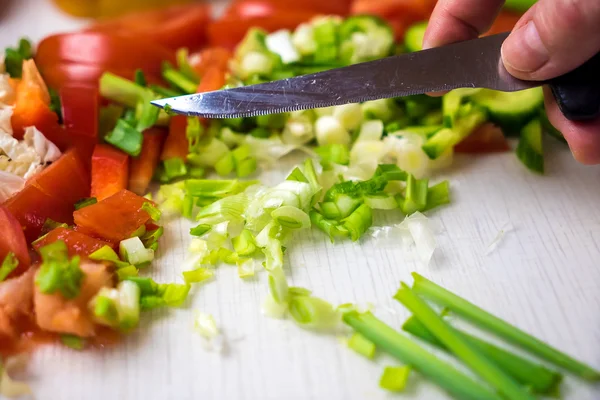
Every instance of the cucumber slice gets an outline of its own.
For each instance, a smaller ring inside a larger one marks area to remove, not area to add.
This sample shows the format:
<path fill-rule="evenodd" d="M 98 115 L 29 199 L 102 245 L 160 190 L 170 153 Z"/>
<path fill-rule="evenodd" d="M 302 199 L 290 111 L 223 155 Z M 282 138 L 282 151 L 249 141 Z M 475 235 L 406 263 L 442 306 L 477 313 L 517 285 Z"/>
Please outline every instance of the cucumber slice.
<path fill-rule="evenodd" d="M 485 108 L 489 113 L 491 121 L 499 125 L 507 133 L 518 133 L 533 117 L 537 116 L 544 100 L 543 92 L 541 87 L 516 92 L 501 92 L 484 89 L 472 96 L 471 101 L 480 106 Z"/>
<path fill-rule="evenodd" d="M 453 128 L 445 128 L 440 130 L 428 139 L 426 143 L 422 147 L 423 150 L 428 156 L 432 160 L 436 159 L 448 149 L 453 147 L 474 131 L 477 127 L 487 120 L 486 112 L 476 107 L 471 114 L 457 120 Z"/>
<path fill-rule="evenodd" d="M 419 51 L 423 49 L 423 42 L 424 36 L 427 26 L 427 22 L 422 22 L 411 25 L 405 33 L 405 47 L 408 52 L 414 52 Z"/>
<path fill-rule="evenodd" d="M 521 136 L 516 150 L 516 154 L 520 161 L 530 170 L 538 173 L 543 174 L 544 170 L 543 148 L 542 141 L 542 126 L 539 119 L 534 119 L 525 126 L 521 131 Z"/>
<path fill-rule="evenodd" d="M 421 136 L 425 138 L 429 138 L 433 136 L 439 132 L 444 127 L 441 125 L 431 125 L 429 126 L 407 126 L 400 129 L 399 132 L 391 132 L 389 133 L 398 136 L 402 136 L 402 132 L 409 132 Z"/>
<path fill-rule="evenodd" d="M 479 93 L 482 89 L 476 88 L 460 88 L 451 91 L 443 96 L 442 101 L 442 108 L 444 125 L 448 127 L 453 127 L 454 124 L 461 106 L 464 100 Z"/>

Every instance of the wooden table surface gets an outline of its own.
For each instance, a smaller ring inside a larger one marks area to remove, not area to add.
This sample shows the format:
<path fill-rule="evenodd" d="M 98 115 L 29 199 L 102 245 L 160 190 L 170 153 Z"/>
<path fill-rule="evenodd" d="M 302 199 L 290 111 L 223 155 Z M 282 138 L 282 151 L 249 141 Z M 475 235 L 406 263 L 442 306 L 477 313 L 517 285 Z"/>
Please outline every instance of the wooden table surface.
<path fill-rule="evenodd" d="M 451 180 L 453 203 L 431 215 L 443 228 L 438 238 L 439 245 L 429 266 L 422 267 L 400 247 L 367 239 L 354 243 L 331 244 L 321 232 L 314 230 L 295 235 L 286 254 L 286 270 L 290 284 L 311 288 L 315 294 L 336 304 L 350 302 L 374 305 L 374 313 L 398 329 L 409 313 L 392 298 L 401 280 L 410 281 L 410 272 L 416 271 L 570 354 L 600 369 L 600 167 L 586 167 L 576 163 L 566 147 L 547 139 L 546 176 L 537 176 L 525 170 L 512 154 L 456 158 L 454 166 L 443 176 Z M 383 354 L 370 362 L 346 348 L 336 336 L 319 335 L 299 329 L 292 321 L 269 319 L 261 314 L 261 304 L 267 292 L 265 273 L 260 273 L 256 280 L 241 281 L 232 267 L 221 266 L 214 281 L 194 288 L 185 309 L 161 310 L 144 316 L 140 327 L 119 346 L 110 350 L 94 350 L 81 353 L 58 347 L 44 347 L 34 354 L 28 374 L 37 399 L 62 400 L 99 399 L 258 399 L 444 399 L 449 397 L 421 378 L 412 380 L 408 393 L 400 397 L 388 394 L 377 387 L 382 367 L 396 362 Z M 82 24 L 56 12 L 46 1 L 19 0 L 0 13 L 0 47 L 15 43 L 23 33 L 36 41 L 51 32 L 71 30 Z M 157 281 L 172 282 L 180 279 L 181 265 L 189 240 L 187 220 L 168 222 L 157 261 L 153 265 L 151 274 Z M 227 350 L 224 355 L 205 350 L 202 339 L 192 330 L 193 309 L 213 314 L 227 338 Z M 569 376 L 564 385 L 565 400 L 599 400 L 600 390 Z M 266 171 L 260 179 L 277 184 L 301 156 L 290 156 L 281 163 L 282 169 Z M 514 228 L 490 255 L 485 250 L 503 226 L 509 222 Z M 379 225 L 400 219 L 388 216 L 375 219 Z"/>

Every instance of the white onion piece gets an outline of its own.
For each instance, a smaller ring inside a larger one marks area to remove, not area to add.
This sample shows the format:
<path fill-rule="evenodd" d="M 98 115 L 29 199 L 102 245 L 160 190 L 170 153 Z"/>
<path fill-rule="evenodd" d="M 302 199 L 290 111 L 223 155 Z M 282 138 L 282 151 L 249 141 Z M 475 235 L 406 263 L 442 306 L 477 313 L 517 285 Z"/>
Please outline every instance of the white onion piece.
<path fill-rule="evenodd" d="M 511 222 L 506 222 L 508 223 L 505 223 L 497 234 L 493 241 L 487 246 L 487 249 L 485 255 L 488 255 L 492 253 L 498 246 L 504 238 L 506 233 L 510 232 L 514 230 L 514 227 Z"/>
<path fill-rule="evenodd" d="M 426 216 L 419 212 L 415 212 L 414 214 L 407 216 L 401 224 L 407 227 L 415 244 L 416 250 L 420 261 L 426 266 L 428 265 L 437 246 L 435 236 L 436 228 Z"/>

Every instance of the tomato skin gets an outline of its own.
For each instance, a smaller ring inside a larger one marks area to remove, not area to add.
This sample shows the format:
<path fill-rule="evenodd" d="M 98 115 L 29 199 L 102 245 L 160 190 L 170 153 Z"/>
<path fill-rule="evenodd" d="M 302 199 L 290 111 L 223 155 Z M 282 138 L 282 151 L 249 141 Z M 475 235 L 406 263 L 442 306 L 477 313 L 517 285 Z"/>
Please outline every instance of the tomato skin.
<path fill-rule="evenodd" d="M 40 248 L 60 240 L 65 242 L 70 257 L 77 255 L 85 257 L 105 246 L 110 244 L 101 240 L 90 237 L 82 233 L 63 227 L 59 227 L 54 229 L 33 244 L 34 249 L 39 253 Z"/>
<path fill-rule="evenodd" d="M 99 32 L 76 32 L 72 33 L 52 35 L 46 38 L 39 44 L 35 59 L 43 75 L 52 87 L 59 88 L 66 83 L 66 76 L 76 76 L 75 82 L 81 84 L 90 84 L 92 77 L 98 78 L 103 70 L 117 73 L 131 79 L 136 69 L 141 68 L 147 76 L 156 77 L 161 77 L 161 65 L 163 61 L 175 62 L 173 52 L 161 46 L 144 39 Z"/>
<path fill-rule="evenodd" d="M 234 16 L 230 17 L 225 17 L 208 25 L 208 37 L 210 45 L 232 49 L 242 40 L 249 28 L 258 27 L 270 32 L 282 29 L 294 29 L 301 24 L 320 14 L 318 12 L 299 10 L 283 10 L 268 16 L 250 17 L 247 18 Z"/>
<path fill-rule="evenodd" d="M 95 24 L 88 28 L 88 32 L 102 32 L 126 36 L 161 45 L 172 50 L 176 50 L 184 46 L 190 49 L 198 49 L 206 43 L 206 27 L 210 20 L 210 7 L 204 4 L 195 4 L 191 5 L 174 6 L 157 10 L 151 10 L 143 12 L 137 12 Z"/>
<path fill-rule="evenodd" d="M 144 141 L 142 147 L 141 154 L 137 157 L 131 157 L 129 180 L 128 186 L 129 190 L 139 195 L 144 195 L 154 175 L 157 166 L 159 162 L 162 148 L 167 132 L 164 128 L 153 127 L 144 131 Z"/>
<path fill-rule="evenodd" d="M 510 146 L 500 127 L 497 126 L 491 123 L 485 123 L 478 128 L 470 135 L 458 144 L 454 148 L 457 153 L 487 153 L 504 152 L 510 150 Z"/>
<path fill-rule="evenodd" d="M 187 158 L 189 147 L 188 139 L 186 135 L 187 121 L 187 116 L 177 115 L 171 118 L 169 125 L 169 132 L 163 147 L 161 154 L 161 160 L 166 160 L 172 158 L 178 157 L 185 161 Z"/>
<path fill-rule="evenodd" d="M 123 152 L 109 145 L 97 144 L 92 155 L 91 168 L 91 191 L 90 196 L 96 198 L 99 202 L 126 188 L 129 176 L 129 156 Z"/>
<path fill-rule="evenodd" d="M 125 189 L 97 203 L 80 209 L 73 213 L 74 221 L 78 228 L 77 231 L 82 232 L 94 237 L 97 237 L 112 243 L 117 243 L 128 238 L 141 226 L 151 219 L 147 212 L 141 209 L 144 203 L 150 201 Z"/>
<path fill-rule="evenodd" d="M 71 140 L 72 146 L 76 148 L 81 157 L 84 162 L 88 164 L 95 145 L 98 141 L 99 109 L 99 94 L 97 89 L 87 87 L 75 86 L 63 86 L 59 93 L 61 101 L 63 120 L 66 131 Z"/>
<path fill-rule="evenodd" d="M 19 263 L 16 269 L 12 272 L 10 276 L 14 276 L 19 275 L 28 269 L 31 261 L 28 251 L 26 239 L 18 220 L 16 219 L 6 207 L 0 205 L 0 227 L 2 227 L 2 233 L 0 236 L 0 266 L 7 255 L 12 252 L 16 257 Z"/>

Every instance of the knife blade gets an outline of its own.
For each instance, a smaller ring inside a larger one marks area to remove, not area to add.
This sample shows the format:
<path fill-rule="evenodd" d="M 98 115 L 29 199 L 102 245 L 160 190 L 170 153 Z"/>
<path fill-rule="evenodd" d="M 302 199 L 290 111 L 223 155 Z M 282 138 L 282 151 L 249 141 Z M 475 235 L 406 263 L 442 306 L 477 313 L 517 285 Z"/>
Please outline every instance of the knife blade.
<path fill-rule="evenodd" d="M 508 73 L 502 64 L 500 48 L 509 33 L 503 33 L 412 53 L 395 56 L 312 74 L 254 85 L 170 98 L 153 101 L 152 104 L 163 108 L 167 105 L 173 113 L 210 118 L 227 118 L 246 117 L 362 102 L 372 100 L 451 90 L 464 87 L 493 89 L 503 91 L 517 91 L 539 86 L 543 83 L 519 80 Z"/>

